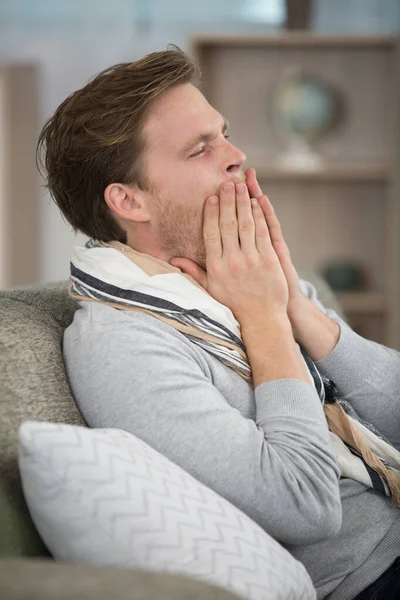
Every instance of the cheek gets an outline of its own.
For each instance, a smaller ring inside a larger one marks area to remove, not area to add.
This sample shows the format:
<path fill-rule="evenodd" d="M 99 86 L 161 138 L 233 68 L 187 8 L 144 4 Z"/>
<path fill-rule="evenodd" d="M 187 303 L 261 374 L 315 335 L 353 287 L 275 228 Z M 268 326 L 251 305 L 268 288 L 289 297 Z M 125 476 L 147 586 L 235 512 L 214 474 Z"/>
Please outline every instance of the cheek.
<path fill-rule="evenodd" d="M 221 182 L 218 177 L 218 173 L 213 166 L 210 161 L 205 159 L 176 165 L 171 165 L 167 168 L 153 171 L 157 174 L 152 179 L 160 193 L 160 196 L 168 200 L 170 206 L 173 202 L 174 207 L 180 207 L 187 212 L 194 214 L 203 210 L 205 201 L 208 197 L 219 193 Z"/>
<path fill-rule="evenodd" d="M 211 173 L 209 172 L 205 173 L 197 169 L 193 169 L 192 174 L 188 177 L 182 193 L 191 203 L 201 204 L 203 208 L 206 199 L 213 195 L 219 194 L 219 191 L 221 183 L 215 173 Z"/>

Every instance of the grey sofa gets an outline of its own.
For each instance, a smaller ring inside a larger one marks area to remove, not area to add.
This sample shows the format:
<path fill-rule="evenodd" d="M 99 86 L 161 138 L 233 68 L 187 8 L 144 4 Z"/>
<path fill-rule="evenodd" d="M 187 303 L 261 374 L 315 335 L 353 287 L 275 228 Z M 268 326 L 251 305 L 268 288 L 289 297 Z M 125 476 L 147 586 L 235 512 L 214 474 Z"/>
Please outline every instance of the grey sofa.
<path fill-rule="evenodd" d="M 64 330 L 72 320 L 77 304 L 68 297 L 66 281 L 17 290 L 0 292 L 0 598 L 17 600 L 56 598 L 127 598 L 131 600 L 160 598 L 180 600 L 184 598 L 229 600 L 237 597 L 219 588 L 183 577 L 117 569 L 55 563 L 37 533 L 24 501 L 17 464 L 17 431 L 22 421 L 30 419 L 86 425 L 76 406 L 68 385 L 62 359 L 62 338 Z M 329 288 L 315 273 L 303 270 L 299 274 L 314 283 L 324 304 L 340 312 L 340 306 Z"/>

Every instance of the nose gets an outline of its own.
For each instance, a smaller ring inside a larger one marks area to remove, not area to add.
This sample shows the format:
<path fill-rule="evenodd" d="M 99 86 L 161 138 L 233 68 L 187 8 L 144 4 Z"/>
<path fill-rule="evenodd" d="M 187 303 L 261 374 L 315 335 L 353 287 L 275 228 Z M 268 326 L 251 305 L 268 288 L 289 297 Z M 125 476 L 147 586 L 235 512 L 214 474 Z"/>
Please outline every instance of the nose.
<path fill-rule="evenodd" d="M 224 170 L 231 175 L 234 174 L 238 174 L 241 172 L 243 164 L 246 162 L 246 155 L 240 150 L 232 144 L 227 140 L 227 146 L 225 162 L 224 166 Z"/>

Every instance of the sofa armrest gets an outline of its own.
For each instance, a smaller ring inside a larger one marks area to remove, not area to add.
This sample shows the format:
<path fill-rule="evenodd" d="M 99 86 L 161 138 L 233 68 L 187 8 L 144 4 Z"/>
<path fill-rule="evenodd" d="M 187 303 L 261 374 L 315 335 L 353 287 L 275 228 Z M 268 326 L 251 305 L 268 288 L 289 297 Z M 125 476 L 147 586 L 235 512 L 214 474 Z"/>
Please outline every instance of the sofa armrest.
<path fill-rule="evenodd" d="M 51 559 L 34 559 L 22 558 L 0 560 L 0 596 L 1 600 L 77 600 L 188 600 L 239 600 L 239 596 L 215 586 L 180 575 L 148 572 L 142 570 L 124 569 L 108 566 L 104 567 L 84 565 L 75 565 L 57 562 Z"/>

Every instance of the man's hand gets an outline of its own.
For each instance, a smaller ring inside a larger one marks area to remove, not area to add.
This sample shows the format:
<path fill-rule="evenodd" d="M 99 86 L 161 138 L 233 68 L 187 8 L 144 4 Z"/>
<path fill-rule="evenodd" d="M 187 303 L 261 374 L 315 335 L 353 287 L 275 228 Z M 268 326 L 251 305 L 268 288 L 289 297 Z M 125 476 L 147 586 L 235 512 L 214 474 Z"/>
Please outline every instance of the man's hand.
<path fill-rule="evenodd" d="M 287 314 L 288 288 L 285 275 L 272 245 L 268 228 L 261 206 L 257 200 L 251 201 L 246 185 L 242 182 L 227 182 L 222 185 L 219 196 L 210 197 L 205 203 L 203 232 L 206 254 L 206 272 L 190 259 L 179 257 L 172 258 L 170 264 L 181 269 L 195 279 L 215 299 L 229 308 L 242 326 L 257 323 L 257 315 L 262 319 L 266 313 L 271 320 L 275 317 L 285 321 L 290 330 L 290 325 Z"/>
<path fill-rule="evenodd" d="M 299 307 L 302 307 L 305 298 L 300 289 L 298 274 L 292 262 L 289 249 L 283 237 L 281 226 L 274 209 L 268 198 L 262 192 L 256 177 L 256 173 L 255 169 L 251 168 L 246 171 L 247 181 L 247 185 L 250 197 L 257 198 L 263 210 L 270 234 L 271 241 L 274 249 L 277 255 L 288 284 L 289 292 L 288 313 L 289 319 L 297 313 Z"/>
<path fill-rule="evenodd" d="M 289 250 L 283 236 L 280 224 L 272 205 L 266 196 L 262 192 L 257 180 L 255 170 L 251 168 L 246 171 L 248 191 L 251 197 L 257 198 L 263 210 L 270 234 L 271 242 L 280 262 L 288 284 L 289 296 L 287 311 L 294 337 L 305 349 L 313 360 L 321 360 L 331 353 L 335 347 L 340 337 L 340 328 L 338 324 L 327 316 L 310 300 L 300 291 L 298 274 L 292 262 Z"/>
<path fill-rule="evenodd" d="M 209 198 L 205 203 L 203 232 L 206 255 L 206 272 L 190 259 L 179 257 L 171 259 L 170 264 L 181 269 L 198 283 L 216 300 L 230 309 L 239 323 L 242 338 L 251 368 L 254 387 L 268 381 L 279 379 L 296 378 L 310 384 L 310 376 L 294 338 L 287 312 L 289 294 L 287 280 L 272 244 L 267 222 L 259 202 L 250 197 L 245 182 L 226 182 L 221 188 L 219 196 Z"/>

